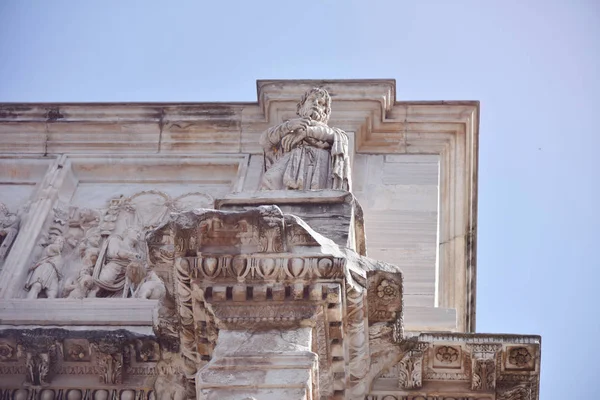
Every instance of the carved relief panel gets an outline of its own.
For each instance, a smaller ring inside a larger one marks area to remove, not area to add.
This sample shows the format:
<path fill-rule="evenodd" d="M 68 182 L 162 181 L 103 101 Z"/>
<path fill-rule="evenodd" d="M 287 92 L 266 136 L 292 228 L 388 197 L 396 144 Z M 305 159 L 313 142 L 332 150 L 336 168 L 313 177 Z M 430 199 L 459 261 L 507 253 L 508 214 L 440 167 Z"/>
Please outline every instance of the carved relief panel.
<path fill-rule="evenodd" d="M 52 220 L 40 244 L 39 254 L 31 266 L 24 287 L 28 298 L 50 298 L 63 297 L 77 299 L 93 297 L 131 297 L 151 299 L 160 299 L 166 294 L 165 281 L 170 283 L 170 271 L 164 269 L 160 262 L 161 258 L 172 259 L 172 250 L 153 248 L 151 255 L 144 239 L 145 234 L 168 219 L 170 212 L 180 212 L 192 208 L 212 206 L 213 199 L 204 193 L 189 193 L 173 198 L 163 192 L 150 190 L 137 193 L 129 197 L 120 197 L 109 200 L 105 209 L 92 209 L 61 205 L 54 208 Z M 170 243 L 155 243 L 162 246 Z"/>
<path fill-rule="evenodd" d="M 5 204 L 0 202 L 0 271 L 4 261 L 7 257 L 13 243 L 16 239 L 21 223 L 21 215 L 24 209 L 19 210 L 22 212 L 11 212 Z"/>

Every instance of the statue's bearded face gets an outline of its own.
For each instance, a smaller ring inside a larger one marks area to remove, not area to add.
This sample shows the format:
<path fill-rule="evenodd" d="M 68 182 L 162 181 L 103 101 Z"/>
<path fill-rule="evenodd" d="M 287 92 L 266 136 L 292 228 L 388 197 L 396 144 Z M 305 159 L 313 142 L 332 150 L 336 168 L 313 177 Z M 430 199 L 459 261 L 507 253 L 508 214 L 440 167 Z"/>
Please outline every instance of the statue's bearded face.
<path fill-rule="evenodd" d="M 307 93 L 303 99 L 298 105 L 297 113 L 300 117 L 307 118 L 325 123 L 327 123 L 331 109 L 330 104 L 330 98 L 327 92 L 322 89 L 313 89 Z"/>

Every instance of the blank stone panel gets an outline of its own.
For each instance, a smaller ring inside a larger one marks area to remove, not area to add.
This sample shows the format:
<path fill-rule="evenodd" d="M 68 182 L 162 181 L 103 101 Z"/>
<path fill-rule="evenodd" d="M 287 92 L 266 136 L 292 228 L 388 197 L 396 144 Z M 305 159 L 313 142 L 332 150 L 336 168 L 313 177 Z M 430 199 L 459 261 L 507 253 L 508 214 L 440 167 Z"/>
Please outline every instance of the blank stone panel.
<path fill-rule="evenodd" d="M 5 204 L 11 212 L 16 212 L 18 208 L 24 206 L 34 192 L 36 186 L 43 178 L 52 160 L 51 158 L 41 158 L 9 157 L 4 158 L 0 156 L 0 202 Z"/>
<path fill-rule="evenodd" d="M 382 179 L 383 185 L 396 185 L 400 186 L 409 185 L 430 185 L 437 186 L 439 173 L 438 169 L 439 161 L 439 156 L 415 155 L 404 155 L 400 156 L 396 155 L 393 156 L 387 155 L 384 160 Z"/>
<path fill-rule="evenodd" d="M 433 307 L 435 303 L 438 211 L 438 200 L 439 156 L 430 155 L 398 155 L 390 156 L 357 154 L 354 165 L 355 169 L 354 180 L 355 194 L 363 207 L 366 230 L 368 256 L 397 265 L 403 269 L 404 277 L 405 305 Z"/>
<path fill-rule="evenodd" d="M 6 184 L 0 182 L 0 203 L 4 203 L 8 207 L 9 211 L 14 212 L 21 206 L 25 204 L 26 202 L 31 196 L 35 188 L 35 184 Z"/>

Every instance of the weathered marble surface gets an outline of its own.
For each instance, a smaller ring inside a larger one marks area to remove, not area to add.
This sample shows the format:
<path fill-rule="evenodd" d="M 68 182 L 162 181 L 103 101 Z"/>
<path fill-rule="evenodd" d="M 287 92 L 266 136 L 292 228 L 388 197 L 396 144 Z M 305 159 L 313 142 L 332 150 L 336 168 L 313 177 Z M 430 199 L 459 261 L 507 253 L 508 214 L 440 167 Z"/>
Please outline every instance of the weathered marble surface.
<path fill-rule="evenodd" d="M 0 104 L 0 200 L 20 223 L 0 268 L 0 398 L 86 399 L 311 398 L 394 400 L 477 398 L 487 400 L 538 399 L 540 339 L 535 336 L 459 334 L 475 330 L 475 274 L 478 102 L 396 102 L 395 82 L 387 80 L 358 81 L 258 81 L 258 103 L 202 104 Z M 331 94 L 331 114 L 325 124 L 345 131 L 353 194 L 330 191 L 265 191 L 258 193 L 266 165 L 260 138 L 265 132 L 282 130 L 292 143 L 318 124 L 322 134 L 330 131 L 314 121 L 298 121 L 296 101 L 316 86 Z M 27 271 L 41 261 L 36 277 Z M 47 284 L 31 290 L 40 276 Z M 300 129 L 286 130 L 294 119 Z M 256 207 L 277 204 L 281 209 Z M 55 277 L 53 264 L 61 264 Z"/>
<path fill-rule="evenodd" d="M 351 190 L 351 179 L 349 147 L 349 140 L 347 134 L 341 129 L 328 126 L 328 122 L 331 112 L 331 98 L 328 92 L 322 88 L 312 88 L 305 93 L 297 106 L 297 118 L 293 118 L 266 130 L 260 137 L 260 143 L 263 147 L 265 158 L 265 170 L 262 178 L 261 189 L 270 190 L 288 189 L 293 190 L 313 190 L 324 189 Z"/>
<path fill-rule="evenodd" d="M 284 213 L 296 215 L 301 218 L 315 231 L 332 240 L 340 246 L 349 248 L 365 256 L 367 247 L 362 207 L 350 192 L 338 190 L 301 191 L 269 190 L 270 191 L 246 192 L 234 193 L 215 200 L 215 208 L 221 210 L 241 210 L 262 205 L 277 205 Z"/>

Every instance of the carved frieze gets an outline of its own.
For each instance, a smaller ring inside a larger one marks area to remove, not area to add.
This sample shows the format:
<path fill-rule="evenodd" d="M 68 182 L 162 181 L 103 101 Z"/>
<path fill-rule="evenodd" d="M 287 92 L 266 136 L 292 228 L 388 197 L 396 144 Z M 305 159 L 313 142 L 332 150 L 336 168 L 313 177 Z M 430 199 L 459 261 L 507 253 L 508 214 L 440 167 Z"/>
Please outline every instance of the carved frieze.
<path fill-rule="evenodd" d="M 100 388 L 88 388 L 72 387 L 51 389 L 34 387 L 36 388 L 10 388 L 4 389 L 0 388 L 0 399 L 15 400 L 29 400 L 33 399 L 46 400 L 143 400 L 158 400 L 164 397 L 157 397 L 154 391 L 145 389 L 113 388 L 108 389 Z M 170 399 L 168 396 L 163 398 Z M 184 398 L 176 398 L 183 400 Z"/>
<path fill-rule="evenodd" d="M 170 272 L 165 269 L 165 262 L 172 262 L 174 254 L 173 242 L 168 243 L 157 240 L 148 245 L 142 240 L 146 232 L 167 220 L 170 212 L 180 212 L 196 207 L 212 206 L 213 198 L 202 193 L 189 193 L 173 198 L 163 192 L 151 190 L 137 193 L 129 197 L 120 197 L 109 200 L 106 209 L 81 208 L 59 204 L 54 208 L 51 222 L 40 244 L 44 249 L 32 266 L 24 286 L 27 298 L 51 298 L 62 297 L 74 299 L 93 297 L 126 297 L 150 299 L 160 299 L 166 295 L 167 287 L 171 283 Z"/>
<path fill-rule="evenodd" d="M 63 349 L 64 357 L 65 361 L 76 362 L 89 362 L 91 359 L 90 343 L 85 339 L 65 339 L 63 343 Z"/>
<path fill-rule="evenodd" d="M 0 268 L 2 263 L 6 258 L 17 236 L 20 227 L 21 217 L 19 214 L 11 213 L 5 204 L 0 202 Z"/>
<path fill-rule="evenodd" d="M 18 358 L 17 346 L 15 341 L 10 339 L 6 339 L 4 340 L 0 340 L 0 361 L 5 362 L 16 361 Z"/>
<path fill-rule="evenodd" d="M 182 379 L 183 374 L 179 355 L 162 350 L 156 338 L 142 336 L 122 331 L 105 332 L 101 331 L 72 331 L 61 329 L 37 329 L 33 330 L 10 330 L 0 331 L 0 353 L 5 357 L 0 357 L 0 389 L 17 389 L 24 384 L 30 394 L 40 395 L 41 388 L 52 388 L 56 395 L 60 389 L 64 395 L 69 389 L 86 391 L 91 385 L 100 391 L 120 384 L 122 389 L 131 389 L 139 393 L 145 393 L 146 399 L 153 384 L 160 371 L 156 370 L 157 364 L 167 362 L 174 367 L 169 370 L 174 379 Z M 74 380 L 64 379 L 66 375 L 81 377 L 86 387 L 73 386 Z M 88 395 L 91 400 L 94 390 Z"/>
<path fill-rule="evenodd" d="M 383 394 L 379 395 L 367 395 L 364 400 L 493 400 L 493 397 L 488 397 L 479 395 L 476 397 L 468 396 L 444 395 L 426 395 L 428 394 L 402 395 Z"/>

